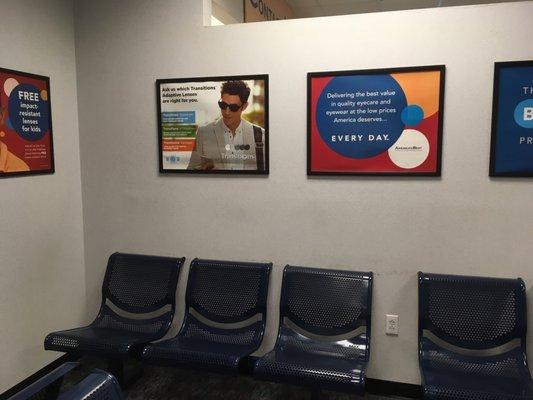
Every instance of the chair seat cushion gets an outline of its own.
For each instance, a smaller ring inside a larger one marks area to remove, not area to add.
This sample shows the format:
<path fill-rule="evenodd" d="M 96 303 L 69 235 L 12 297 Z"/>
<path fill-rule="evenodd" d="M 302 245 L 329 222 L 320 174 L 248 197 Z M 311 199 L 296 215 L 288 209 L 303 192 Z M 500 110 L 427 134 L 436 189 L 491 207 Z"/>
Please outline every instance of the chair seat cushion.
<path fill-rule="evenodd" d="M 361 394 L 364 392 L 366 361 L 362 359 L 357 359 L 327 355 L 311 354 L 302 352 L 274 350 L 268 353 L 257 361 L 254 368 L 254 376 L 260 379 L 310 386 L 316 386 L 325 389 L 353 392 Z"/>
<path fill-rule="evenodd" d="M 134 332 L 114 329 L 95 327 L 80 328 L 50 333 L 45 340 L 45 349 L 67 352 L 80 352 L 125 355 L 139 352 L 145 344 L 160 338 L 160 335 Z"/>
<path fill-rule="evenodd" d="M 191 365 L 198 369 L 219 370 L 221 369 L 237 371 L 241 359 L 248 356 L 256 350 L 256 345 L 243 345 L 224 343 L 218 343 L 205 340 L 189 339 L 181 337 L 176 337 L 172 339 L 150 344 L 143 351 L 142 355 L 145 360 L 155 363 L 170 365 Z"/>

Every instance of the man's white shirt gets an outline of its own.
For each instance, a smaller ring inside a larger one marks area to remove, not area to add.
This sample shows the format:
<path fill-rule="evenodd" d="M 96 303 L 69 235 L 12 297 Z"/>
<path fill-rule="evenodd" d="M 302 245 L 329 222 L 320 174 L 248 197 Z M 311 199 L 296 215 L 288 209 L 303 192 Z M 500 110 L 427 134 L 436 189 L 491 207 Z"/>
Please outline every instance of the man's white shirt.
<path fill-rule="evenodd" d="M 233 135 L 230 129 L 222 122 L 222 127 L 223 125 L 225 143 L 226 143 L 225 149 L 227 155 L 235 155 L 237 151 L 235 146 L 239 146 L 244 145 L 243 129 L 243 125 L 242 120 L 239 124 L 235 131 L 235 134 Z M 241 170 L 245 169 L 245 165 L 244 160 L 240 159 L 232 158 L 230 162 L 226 165 L 226 169 L 235 170 Z"/>

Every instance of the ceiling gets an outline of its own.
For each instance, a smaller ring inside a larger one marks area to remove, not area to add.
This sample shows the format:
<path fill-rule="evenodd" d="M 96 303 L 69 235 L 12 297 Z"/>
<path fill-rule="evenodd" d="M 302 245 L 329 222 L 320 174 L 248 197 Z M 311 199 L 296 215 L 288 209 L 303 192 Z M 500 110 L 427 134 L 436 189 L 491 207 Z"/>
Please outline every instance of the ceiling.
<path fill-rule="evenodd" d="M 291 6 L 298 18 L 340 15 L 375 12 L 438 7 L 455 6 L 475 4 L 495 3 L 517 1 L 515 0 L 286 0 Z"/>

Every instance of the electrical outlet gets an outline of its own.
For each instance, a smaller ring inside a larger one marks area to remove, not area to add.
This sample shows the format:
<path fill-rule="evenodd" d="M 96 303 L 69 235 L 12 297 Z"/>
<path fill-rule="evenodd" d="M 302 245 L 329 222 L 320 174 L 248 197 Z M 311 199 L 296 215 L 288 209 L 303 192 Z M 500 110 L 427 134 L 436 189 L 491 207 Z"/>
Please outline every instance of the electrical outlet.
<path fill-rule="evenodd" d="M 386 317 L 386 334 L 389 335 L 398 335 L 399 333 L 399 316 L 397 315 L 393 315 L 387 314 Z"/>

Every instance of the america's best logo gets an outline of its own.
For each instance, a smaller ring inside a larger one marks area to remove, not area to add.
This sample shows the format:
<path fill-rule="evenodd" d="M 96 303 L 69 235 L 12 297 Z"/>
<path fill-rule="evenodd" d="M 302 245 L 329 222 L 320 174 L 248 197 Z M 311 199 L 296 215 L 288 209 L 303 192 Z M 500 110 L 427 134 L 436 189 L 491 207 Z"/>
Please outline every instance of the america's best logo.
<path fill-rule="evenodd" d="M 420 146 L 395 146 L 395 150 L 398 151 L 422 151 L 422 147 Z"/>

